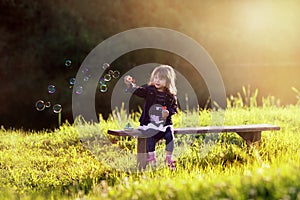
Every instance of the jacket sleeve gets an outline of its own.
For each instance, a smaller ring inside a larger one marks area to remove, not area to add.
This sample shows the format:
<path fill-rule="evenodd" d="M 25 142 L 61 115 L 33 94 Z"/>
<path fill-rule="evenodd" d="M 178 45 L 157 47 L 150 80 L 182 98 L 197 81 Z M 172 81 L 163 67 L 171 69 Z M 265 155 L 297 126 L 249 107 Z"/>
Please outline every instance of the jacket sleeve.
<path fill-rule="evenodd" d="M 177 113 L 177 109 L 178 105 L 177 104 L 177 97 L 174 95 L 172 99 L 172 101 L 169 108 L 169 116 L 171 116 L 176 113 Z"/>
<path fill-rule="evenodd" d="M 130 87 L 125 90 L 125 92 L 129 92 L 132 93 L 137 96 L 144 98 L 146 98 L 148 87 L 147 85 L 139 86 L 135 84 L 131 84 Z"/>

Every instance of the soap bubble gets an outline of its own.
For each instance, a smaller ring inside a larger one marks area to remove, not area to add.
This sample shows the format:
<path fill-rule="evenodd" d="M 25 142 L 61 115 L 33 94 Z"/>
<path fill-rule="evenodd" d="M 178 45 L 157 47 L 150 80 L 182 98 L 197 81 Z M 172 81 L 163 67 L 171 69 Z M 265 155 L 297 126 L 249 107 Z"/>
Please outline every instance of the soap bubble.
<path fill-rule="evenodd" d="M 49 100 L 45 105 L 46 108 L 49 108 L 51 106 L 51 102 Z"/>
<path fill-rule="evenodd" d="M 52 94 L 55 93 L 56 89 L 57 88 L 53 85 L 49 85 L 48 88 L 48 93 Z"/>
<path fill-rule="evenodd" d="M 89 70 L 89 68 L 85 67 L 82 69 L 82 73 L 84 74 L 88 72 Z"/>
<path fill-rule="evenodd" d="M 116 79 L 119 78 L 120 74 L 120 72 L 116 70 L 115 70 L 112 75 L 112 77 Z"/>
<path fill-rule="evenodd" d="M 113 70 L 109 70 L 108 73 L 108 74 L 112 76 L 114 72 Z"/>
<path fill-rule="evenodd" d="M 107 63 L 105 63 L 102 65 L 102 69 L 106 70 L 106 69 L 110 67 L 111 66 Z"/>
<path fill-rule="evenodd" d="M 69 80 L 70 85 L 74 85 L 76 83 L 76 79 L 74 78 L 70 78 L 70 82 Z"/>
<path fill-rule="evenodd" d="M 89 78 L 88 76 L 85 76 L 83 80 L 86 82 L 90 79 Z"/>
<path fill-rule="evenodd" d="M 45 108 L 45 104 L 43 100 L 38 100 L 35 104 L 36 109 L 39 111 L 43 111 Z"/>
<path fill-rule="evenodd" d="M 65 66 L 70 67 L 72 63 L 72 61 L 68 59 L 68 60 L 65 61 Z"/>
<path fill-rule="evenodd" d="M 62 106 L 59 104 L 55 104 L 53 107 L 53 112 L 56 113 L 60 113 L 62 110 Z"/>
<path fill-rule="evenodd" d="M 83 87 L 81 86 L 77 86 L 75 90 L 75 93 L 78 94 L 82 94 L 83 90 Z"/>
<path fill-rule="evenodd" d="M 101 79 L 100 77 L 99 83 L 100 85 L 105 84 L 105 81 L 103 77 Z"/>
<path fill-rule="evenodd" d="M 110 74 L 106 74 L 104 77 L 104 79 L 107 83 L 108 82 L 111 80 L 111 75 Z"/>
<path fill-rule="evenodd" d="M 104 93 L 105 92 L 106 92 L 108 88 L 106 84 L 101 84 L 100 87 L 100 91 Z"/>

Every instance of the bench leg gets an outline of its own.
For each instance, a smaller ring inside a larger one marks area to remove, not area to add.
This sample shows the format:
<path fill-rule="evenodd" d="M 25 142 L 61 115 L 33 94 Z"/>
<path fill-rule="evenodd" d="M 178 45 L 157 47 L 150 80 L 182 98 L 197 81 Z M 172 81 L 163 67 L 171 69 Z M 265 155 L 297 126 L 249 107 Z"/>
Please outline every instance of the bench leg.
<path fill-rule="evenodd" d="M 250 146 L 254 144 L 258 144 L 258 145 L 260 144 L 261 136 L 261 131 L 256 131 L 258 132 L 238 132 L 238 133 L 246 142 L 248 146 Z"/>
<path fill-rule="evenodd" d="M 137 165 L 139 169 L 144 169 L 146 168 L 147 160 L 147 138 L 138 138 L 137 145 Z"/>

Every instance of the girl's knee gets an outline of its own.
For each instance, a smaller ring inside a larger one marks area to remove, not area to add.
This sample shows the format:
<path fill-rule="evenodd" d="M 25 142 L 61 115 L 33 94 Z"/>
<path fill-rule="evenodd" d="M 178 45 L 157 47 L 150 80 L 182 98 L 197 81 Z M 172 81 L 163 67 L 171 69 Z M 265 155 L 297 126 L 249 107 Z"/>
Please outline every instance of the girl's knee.
<path fill-rule="evenodd" d="M 165 135 L 166 140 L 168 137 L 168 139 L 172 139 L 173 140 L 174 139 L 174 135 L 172 131 L 167 131 Z"/>

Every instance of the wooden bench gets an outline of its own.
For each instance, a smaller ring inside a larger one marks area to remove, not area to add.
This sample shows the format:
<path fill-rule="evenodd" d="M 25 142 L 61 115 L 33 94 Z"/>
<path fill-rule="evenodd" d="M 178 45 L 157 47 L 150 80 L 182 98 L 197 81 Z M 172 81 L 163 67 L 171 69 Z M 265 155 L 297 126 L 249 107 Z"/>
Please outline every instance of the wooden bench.
<path fill-rule="evenodd" d="M 271 131 L 280 130 L 279 126 L 267 124 L 253 124 L 251 125 L 247 125 L 225 126 L 214 126 L 198 127 L 178 128 L 174 129 L 174 134 L 199 134 L 214 133 L 231 132 L 235 132 L 244 139 L 249 146 L 255 144 L 259 144 L 261 137 L 261 131 Z M 136 137 L 138 138 L 137 149 L 137 164 L 140 169 L 144 169 L 146 166 L 147 152 L 146 148 L 147 144 L 147 136 L 138 130 L 135 129 L 131 131 L 119 130 L 108 130 L 108 134 L 116 136 L 123 136 Z"/>

